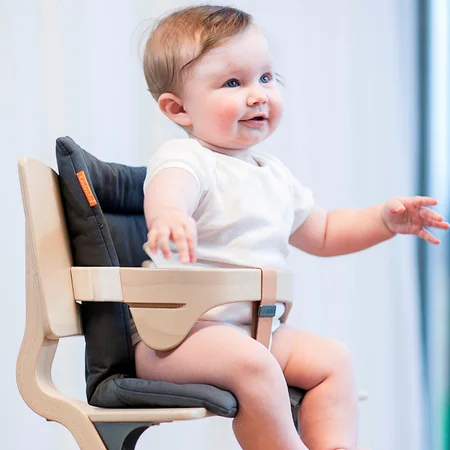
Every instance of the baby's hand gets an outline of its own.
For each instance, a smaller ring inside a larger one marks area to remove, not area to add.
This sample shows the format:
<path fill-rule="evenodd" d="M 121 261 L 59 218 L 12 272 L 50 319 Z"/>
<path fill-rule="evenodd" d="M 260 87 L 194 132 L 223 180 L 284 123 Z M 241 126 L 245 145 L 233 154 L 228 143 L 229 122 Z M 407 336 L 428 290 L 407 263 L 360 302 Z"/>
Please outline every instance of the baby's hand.
<path fill-rule="evenodd" d="M 450 227 L 449 223 L 445 222 L 443 217 L 427 207 L 437 205 L 437 200 L 427 197 L 416 196 L 411 198 L 394 198 L 387 201 L 383 207 L 381 214 L 382 221 L 391 232 L 402 234 L 413 234 L 433 244 L 438 244 L 441 242 L 429 232 L 425 227 L 443 229 L 447 229 Z"/>
<path fill-rule="evenodd" d="M 196 224 L 193 218 L 181 211 L 177 210 L 167 210 L 155 219 L 148 234 L 148 241 L 146 245 L 152 253 L 156 253 L 159 246 L 166 260 L 170 258 L 172 254 L 169 245 L 170 240 L 174 242 L 179 254 L 179 258 L 182 263 L 195 262 L 196 256 L 195 252 L 197 240 Z"/>

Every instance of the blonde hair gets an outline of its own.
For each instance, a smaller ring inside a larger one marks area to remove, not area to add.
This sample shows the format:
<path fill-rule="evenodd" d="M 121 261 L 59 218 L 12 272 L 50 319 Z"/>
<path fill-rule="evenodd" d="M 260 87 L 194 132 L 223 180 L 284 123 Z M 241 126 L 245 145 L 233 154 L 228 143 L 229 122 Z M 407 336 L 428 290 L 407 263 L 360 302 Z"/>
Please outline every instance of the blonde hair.
<path fill-rule="evenodd" d="M 246 29 L 252 22 L 251 15 L 235 8 L 209 5 L 201 5 L 181 9 L 171 13 L 157 22 L 146 43 L 144 52 L 143 67 L 148 89 L 156 100 L 165 92 L 173 93 L 179 95 L 182 91 L 182 83 L 188 68 L 192 67 L 206 52 L 223 44 Z"/>

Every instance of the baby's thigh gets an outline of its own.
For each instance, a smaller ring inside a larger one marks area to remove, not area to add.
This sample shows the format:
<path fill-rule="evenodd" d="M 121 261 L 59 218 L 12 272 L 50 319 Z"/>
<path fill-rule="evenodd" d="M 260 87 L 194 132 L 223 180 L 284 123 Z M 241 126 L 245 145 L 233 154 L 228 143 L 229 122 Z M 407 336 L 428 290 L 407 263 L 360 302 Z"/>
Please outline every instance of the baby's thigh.
<path fill-rule="evenodd" d="M 316 386 L 332 374 L 339 372 L 352 372 L 352 365 L 350 353 L 346 347 L 341 343 L 329 337 L 302 330 L 296 329 L 287 325 L 283 324 L 273 335 L 271 351 L 283 370 L 288 385 L 294 386 L 308 390 Z"/>
<path fill-rule="evenodd" d="M 278 363 L 271 353 L 261 344 L 237 327 L 215 322 L 197 322 L 193 329 L 179 346 L 167 352 L 155 351 L 147 347 L 142 341 L 135 346 L 135 353 L 136 371 L 139 378 L 165 381 L 177 383 L 197 383 L 212 384 L 222 389 L 231 390 L 238 388 L 250 377 L 267 371 L 280 370 Z"/>

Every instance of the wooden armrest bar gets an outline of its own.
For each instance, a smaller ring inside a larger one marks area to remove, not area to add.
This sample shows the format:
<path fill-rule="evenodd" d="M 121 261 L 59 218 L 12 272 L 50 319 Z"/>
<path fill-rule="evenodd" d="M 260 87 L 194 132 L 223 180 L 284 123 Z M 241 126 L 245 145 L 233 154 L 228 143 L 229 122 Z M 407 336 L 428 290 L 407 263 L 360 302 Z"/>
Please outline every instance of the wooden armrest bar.
<path fill-rule="evenodd" d="M 290 285 L 291 277 L 289 271 L 271 269 L 267 271 L 253 268 L 213 269 L 209 268 L 161 269 L 110 267 L 72 267 L 71 270 L 75 301 L 114 301 L 127 303 L 142 339 L 149 346 L 157 350 L 168 350 L 178 345 L 185 337 L 199 318 L 214 307 L 230 303 L 257 301 L 264 299 L 266 304 L 273 304 L 278 301 L 286 303 L 286 312 L 281 320 L 286 318 L 290 308 L 291 289 Z M 270 272 L 272 281 L 270 292 L 263 295 L 263 275 Z M 260 320 L 265 324 L 260 330 L 259 337 L 262 329 L 265 335 L 270 332 L 268 317 Z M 259 339 L 267 346 L 269 341 L 266 336 Z M 268 294 L 271 300 L 267 301 Z"/>
<path fill-rule="evenodd" d="M 162 304 L 178 304 L 183 305 L 191 298 L 195 298 L 195 302 L 204 302 L 217 301 L 214 306 L 228 303 L 261 300 L 261 269 L 202 269 L 158 269 L 111 267 L 71 267 L 71 273 L 75 301 L 93 301 L 124 302 L 130 304 L 154 305 L 158 307 Z M 291 272 L 284 270 L 276 270 L 276 301 L 283 302 L 291 300 Z"/>
<path fill-rule="evenodd" d="M 185 303 L 185 298 L 195 298 L 197 302 L 208 301 L 213 297 L 226 298 L 228 302 L 250 301 L 260 298 L 261 292 L 260 270 L 254 269 L 159 269 L 108 267 L 72 267 L 71 271 L 74 290 L 74 296 L 76 300 L 87 301 L 116 301 L 135 304 L 174 303 Z"/>

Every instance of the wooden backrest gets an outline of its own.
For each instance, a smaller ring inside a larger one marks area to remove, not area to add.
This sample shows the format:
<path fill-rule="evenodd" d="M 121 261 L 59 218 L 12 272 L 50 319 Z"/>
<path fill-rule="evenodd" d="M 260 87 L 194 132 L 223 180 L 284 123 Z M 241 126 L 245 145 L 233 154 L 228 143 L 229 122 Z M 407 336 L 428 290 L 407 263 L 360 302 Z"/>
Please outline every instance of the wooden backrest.
<path fill-rule="evenodd" d="M 49 167 L 39 161 L 29 158 L 24 158 L 19 161 L 19 173 L 26 223 L 26 235 L 27 283 L 27 309 L 30 302 L 37 302 L 36 308 L 39 313 L 46 338 L 52 339 L 82 334 L 78 304 L 74 300 L 70 269 L 72 265 L 72 259 L 66 224 L 61 199 L 57 174 Z"/>

